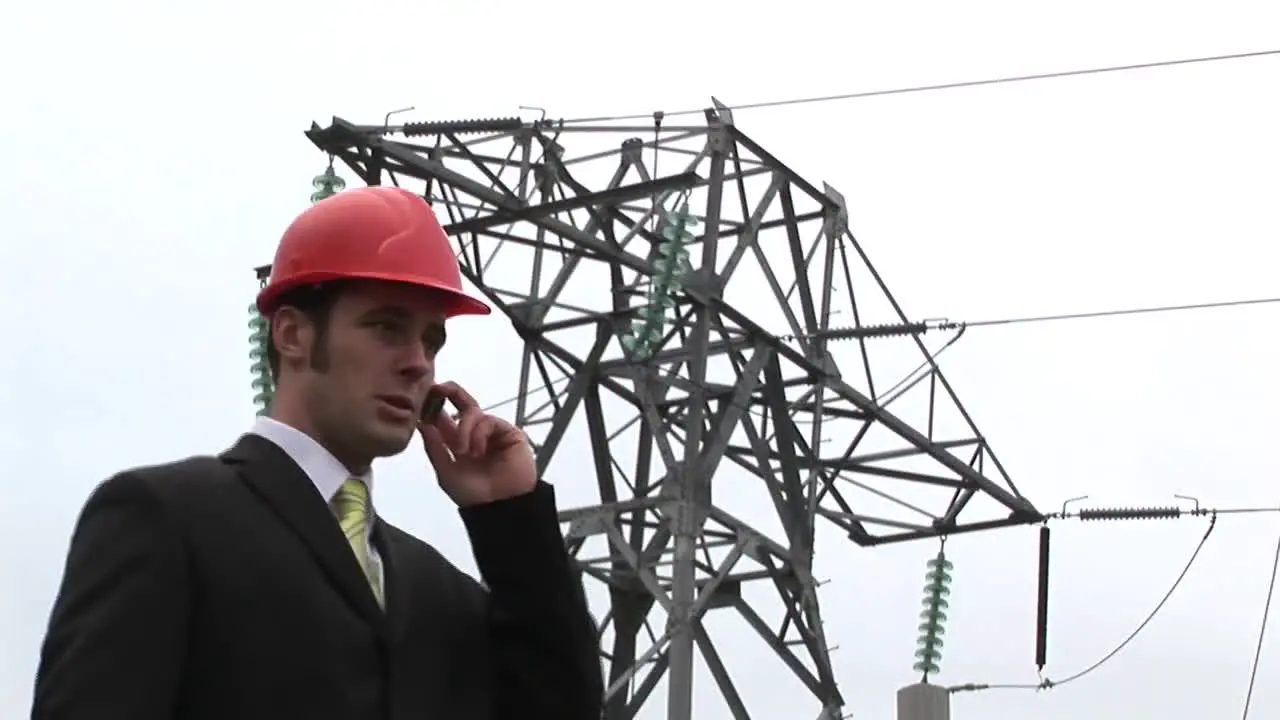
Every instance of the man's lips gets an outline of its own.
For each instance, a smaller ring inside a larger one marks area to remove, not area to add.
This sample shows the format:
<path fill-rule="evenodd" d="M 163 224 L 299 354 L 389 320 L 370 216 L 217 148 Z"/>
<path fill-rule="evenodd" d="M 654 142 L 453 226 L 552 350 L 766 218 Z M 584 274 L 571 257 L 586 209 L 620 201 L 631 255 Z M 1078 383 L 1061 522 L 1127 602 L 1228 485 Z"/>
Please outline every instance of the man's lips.
<path fill-rule="evenodd" d="M 412 414 L 415 408 L 413 401 L 408 396 L 388 395 L 378 395 L 377 399 L 394 409 L 407 413 Z"/>

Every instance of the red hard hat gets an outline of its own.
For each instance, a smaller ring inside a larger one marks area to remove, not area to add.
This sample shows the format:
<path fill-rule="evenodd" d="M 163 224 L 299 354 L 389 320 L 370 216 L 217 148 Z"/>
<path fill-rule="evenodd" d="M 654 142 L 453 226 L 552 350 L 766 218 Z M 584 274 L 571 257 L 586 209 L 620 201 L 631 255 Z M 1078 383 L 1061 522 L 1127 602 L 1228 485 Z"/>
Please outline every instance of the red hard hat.
<path fill-rule="evenodd" d="M 338 193 L 311 206 L 297 217 L 280 238 L 268 283 L 256 299 L 258 311 L 269 316 L 275 309 L 282 293 L 297 287 L 341 279 L 368 279 L 410 284 L 439 291 L 445 299 L 446 316 L 489 314 L 490 306 L 463 293 L 459 266 L 446 234 L 431 208 L 421 197 L 400 188 L 379 186 L 358 188 Z"/>

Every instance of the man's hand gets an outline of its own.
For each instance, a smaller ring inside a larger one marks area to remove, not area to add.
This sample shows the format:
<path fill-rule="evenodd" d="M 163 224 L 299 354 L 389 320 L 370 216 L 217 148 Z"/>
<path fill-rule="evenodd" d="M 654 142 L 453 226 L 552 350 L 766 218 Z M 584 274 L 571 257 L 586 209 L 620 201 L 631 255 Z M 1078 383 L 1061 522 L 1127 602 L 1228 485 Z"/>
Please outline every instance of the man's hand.
<path fill-rule="evenodd" d="M 448 496 L 460 507 L 467 507 L 523 495 L 533 490 L 536 484 L 536 469 L 533 451 L 524 433 L 506 421 L 483 412 L 476 400 L 456 383 L 446 382 L 435 386 L 434 390 L 442 395 L 457 411 L 456 417 L 447 412 L 437 413 L 434 420 L 419 426 L 426 452 L 436 472 L 439 484 Z"/>

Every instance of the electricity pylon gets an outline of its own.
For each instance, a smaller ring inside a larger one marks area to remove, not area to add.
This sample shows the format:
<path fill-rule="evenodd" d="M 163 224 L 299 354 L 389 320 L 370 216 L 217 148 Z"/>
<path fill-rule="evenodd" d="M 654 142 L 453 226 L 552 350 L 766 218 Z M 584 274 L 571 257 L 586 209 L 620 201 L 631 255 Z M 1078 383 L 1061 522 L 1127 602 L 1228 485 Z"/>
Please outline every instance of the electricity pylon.
<path fill-rule="evenodd" d="M 850 232 L 846 200 L 829 185 L 818 190 L 736 128 L 730 109 L 715 102 L 701 117 L 655 115 L 653 125 L 493 119 L 360 126 L 334 117 L 328 128 L 313 125 L 307 136 L 319 149 L 343 162 L 367 185 L 394 183 L 423 194 L 447 224 L 466 277 L 506 316 L 523 346 L 513 418 L 535 441 L 539 471 L 569 498 L 595 480 L 590 505 L 562 510 L 566 539 L 582 571 L 604 589 L 593 596 L 608 675 L 605 719 L 635 718 L 665 678 L 668 720 L 691 719 L 697 660 L 719 688 L 720 701 L 698 697 L 699 717 L 749 718 L 746 702 L 706 629 L 711 619 L 736 613 L 741 628 L 755 631 L 812 697 L 810 711 L 791 701 L 795 717 L 839 718 L 842 706 L 819 609 L 813 565 L 817 521 L 863 546 L 1039 521 L 1042 515 L 1014 488 L 935 363 L 924 336 L 948 326 L 909 321 Z"/>

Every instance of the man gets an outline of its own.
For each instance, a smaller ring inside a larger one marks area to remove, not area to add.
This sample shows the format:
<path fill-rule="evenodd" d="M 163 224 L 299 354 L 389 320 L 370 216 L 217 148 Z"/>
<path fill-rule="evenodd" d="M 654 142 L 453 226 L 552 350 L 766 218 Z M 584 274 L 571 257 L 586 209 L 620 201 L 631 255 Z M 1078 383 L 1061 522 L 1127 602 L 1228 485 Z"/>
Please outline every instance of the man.
<path fill-rule="evenodd" d="M 421 198 L 397 188 L 355 189 L 322 201 L 302 213 L 284 234 L 258 307 L 271 321 L 271 365 L 278 384 L 269 414 L 224 454 L 127 471 L 101 483 L 86 503 L 74 533 L 37 673 L 32 718 L 41 720 L 597 720 L 603 695 L 594 628 L 581 587 L 562 543 L 552 489 L 536 478 L 533 454 L 521 430 L 481 410 L 471 395 L 453 383 L 434 384 L 434 362 L 445 341 L 444 321 L 451 316 L 489 313 L 488 306 L 463 294 L 457 261 L 433 212 Z M 465 575 L 430 547 L 376 516 L 370 500 L 372 460 L 403 451 L 417 432 L 442 489 L 460 509 L 485 585 Z M 433 387 L 454 409 L 422 419 L 427 392 Z"/>

